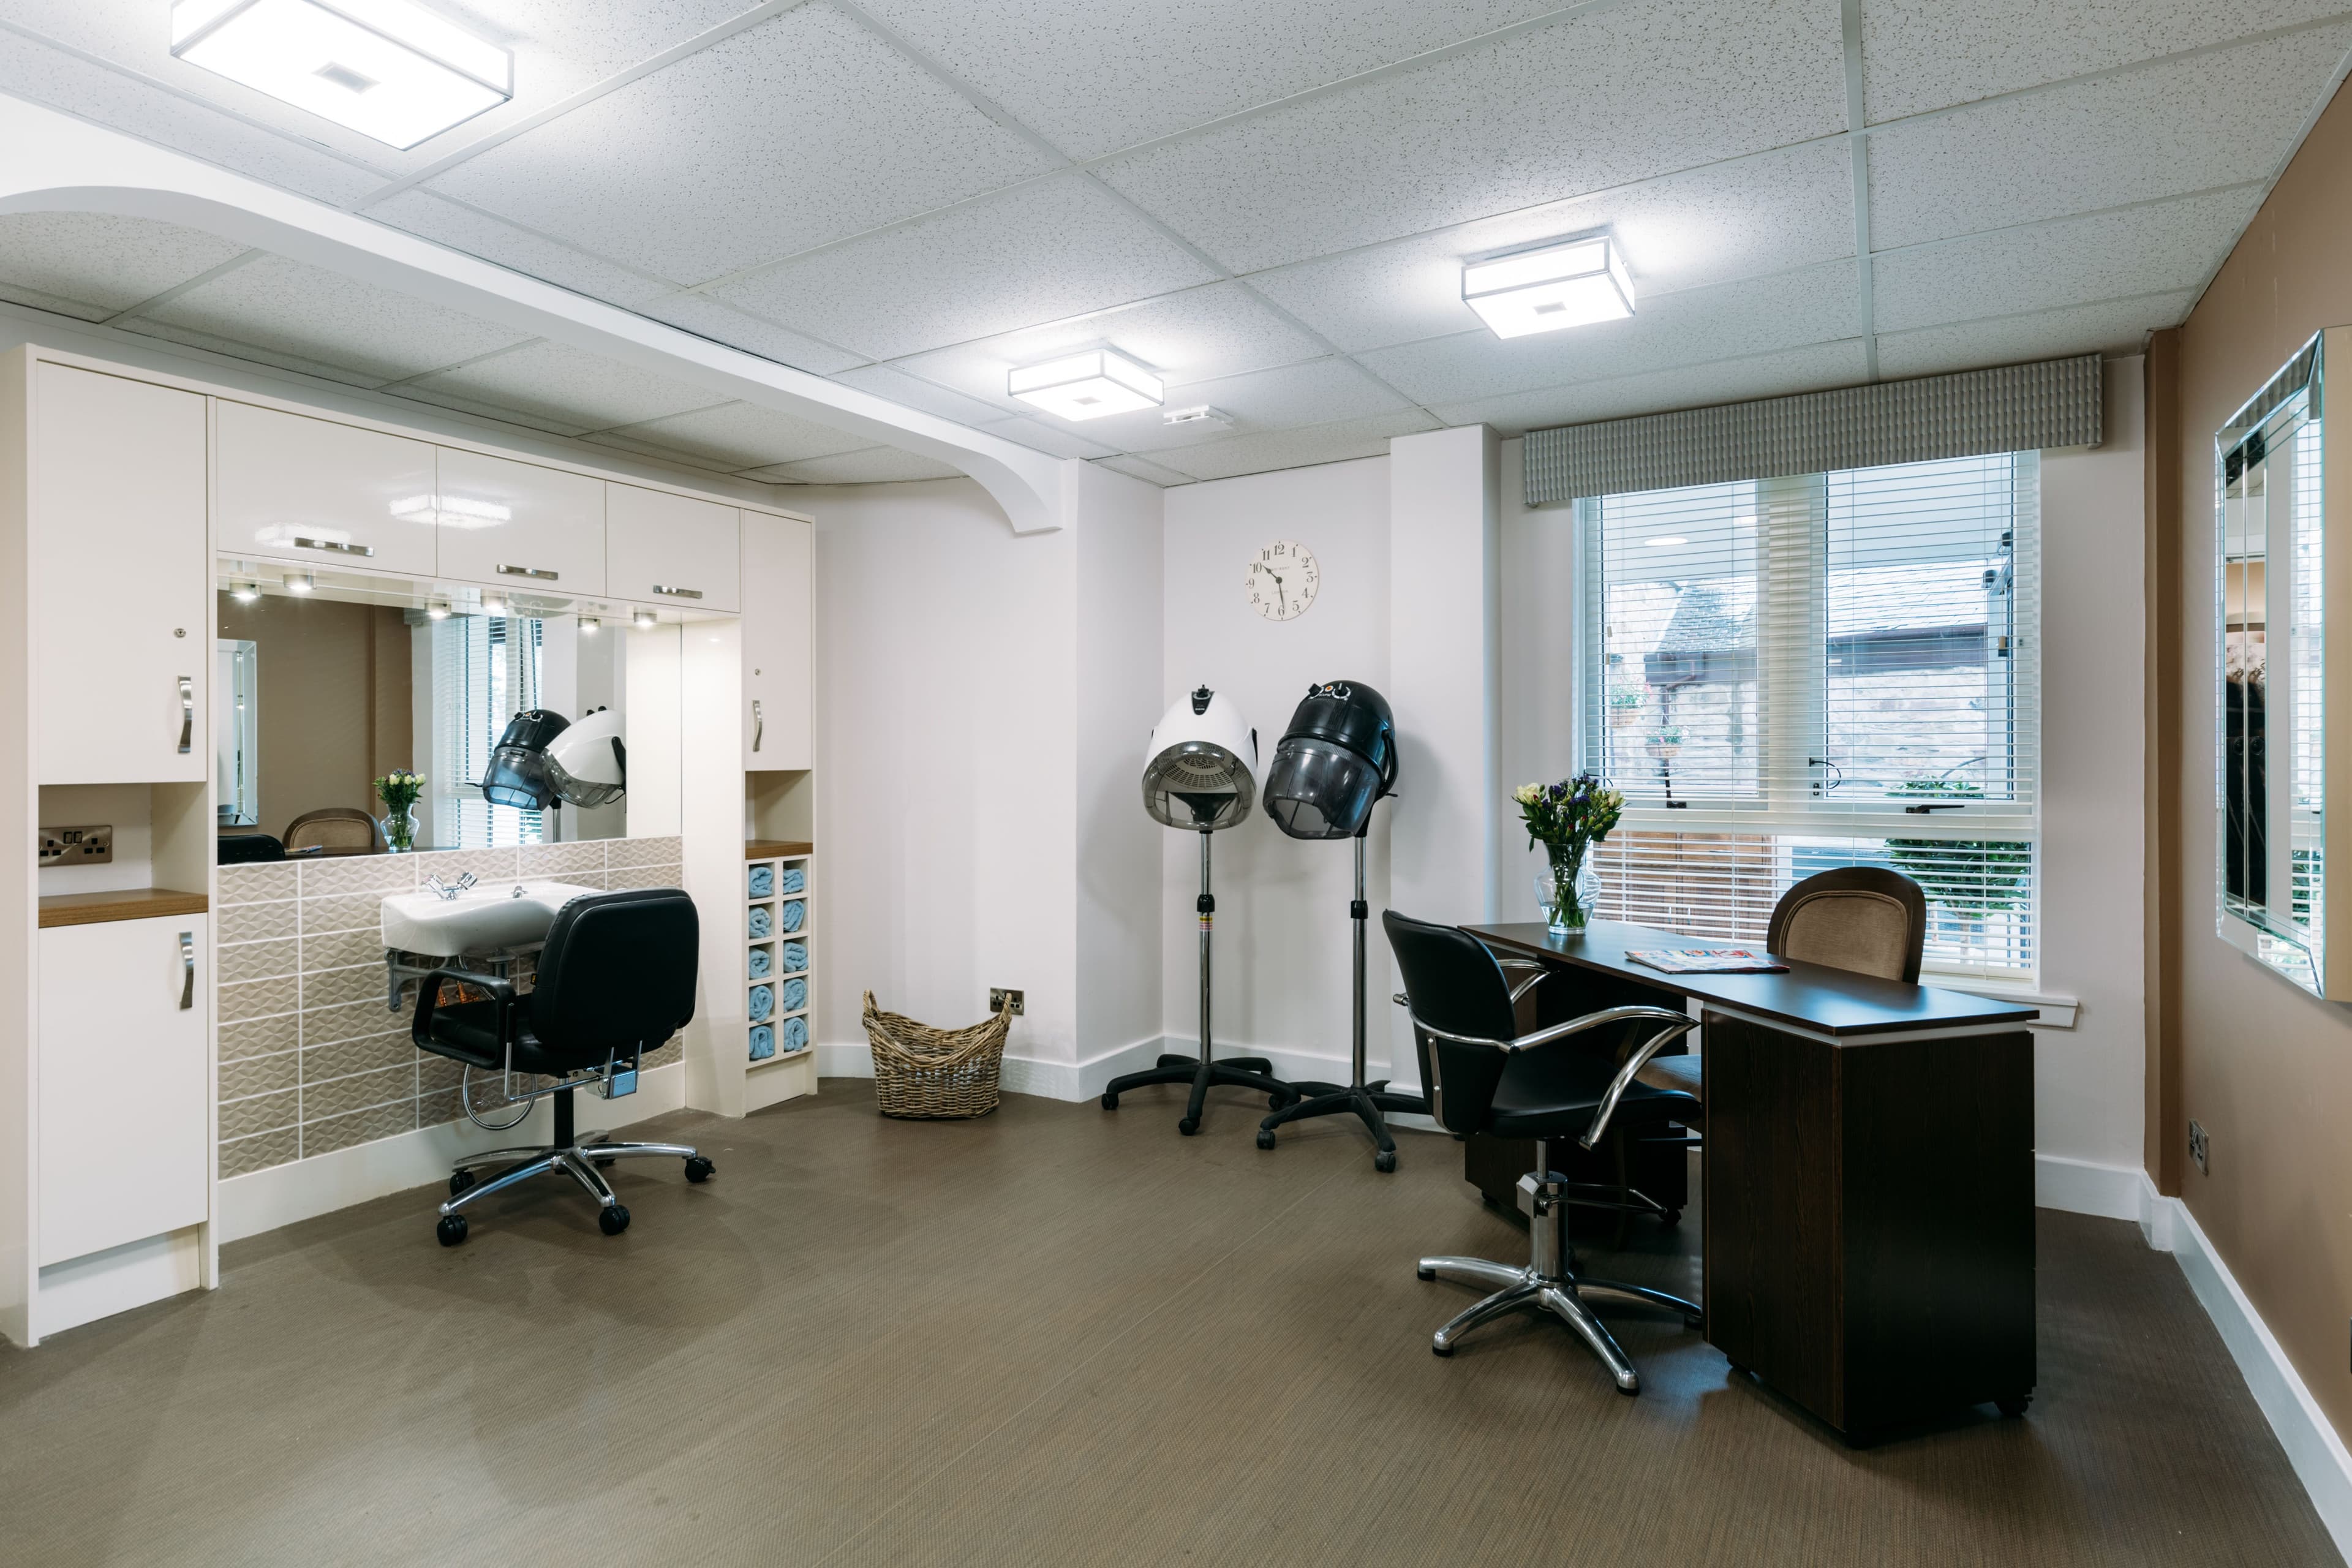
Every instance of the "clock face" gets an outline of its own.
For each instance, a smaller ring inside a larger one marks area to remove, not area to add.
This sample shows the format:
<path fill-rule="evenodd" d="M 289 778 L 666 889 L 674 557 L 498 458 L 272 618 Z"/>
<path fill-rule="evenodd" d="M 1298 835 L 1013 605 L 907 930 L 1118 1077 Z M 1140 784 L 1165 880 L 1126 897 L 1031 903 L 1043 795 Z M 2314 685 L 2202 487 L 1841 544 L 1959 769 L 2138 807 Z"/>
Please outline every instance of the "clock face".
<path fill-rule="evenodd" d="M 1313 603 L 1319 586 L 1319 568 L 1314 556 L 1303 546 L 1291 541 L 1278 541 L 1259 550 L 1249 562 L 1243 586 L 1249 605 L 1268 620 L 1288 621 L 1303 614 Z"/>

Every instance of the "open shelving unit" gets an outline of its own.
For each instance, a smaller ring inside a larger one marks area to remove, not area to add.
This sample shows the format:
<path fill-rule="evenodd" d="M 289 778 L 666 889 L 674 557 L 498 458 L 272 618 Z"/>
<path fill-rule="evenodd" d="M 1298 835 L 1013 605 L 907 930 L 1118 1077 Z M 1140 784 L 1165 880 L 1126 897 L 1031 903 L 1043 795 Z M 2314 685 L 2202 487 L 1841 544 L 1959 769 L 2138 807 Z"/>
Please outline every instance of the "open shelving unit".
<path fill-rule="evenodd" d="M 743 890 L 746 906 L 745 1037 L 747 1110 L 815 1090 L 815 1016 L 814 875 L 813 846 L 804 841 L 754 840 L 746 844 Z M 760 1055 L 762 1026 L 771 1032 L 771 1051 Z M 763 988 L 771 1000 L 763 1016 L 758 1005 Z"/>

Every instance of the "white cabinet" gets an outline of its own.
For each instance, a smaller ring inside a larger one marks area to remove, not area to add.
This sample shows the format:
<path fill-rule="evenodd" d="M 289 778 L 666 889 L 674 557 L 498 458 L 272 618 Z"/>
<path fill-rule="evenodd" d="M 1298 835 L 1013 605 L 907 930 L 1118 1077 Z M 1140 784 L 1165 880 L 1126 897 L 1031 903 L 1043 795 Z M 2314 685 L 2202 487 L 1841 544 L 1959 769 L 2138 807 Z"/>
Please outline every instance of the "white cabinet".
<path fill-rule="evenodd" d="M 735 508 L 618 483 L 608 483 L 606 503 L 606 595 L 622 600 L 732 613 L 740 608 L 739 518 Z"/>
<path fill-rule="evenodd" d="M 426 442 L 222 399 L 216 401 L 218 542 L 222 553 L 292 562 L 320 569 L 349 568 L 429 578 L 436 570 L 436 447 Z"/>
<path fill-rule="evenodd" d="M 567 597 L 603 595 L 605 590 L 605 483 L 596 479 L 513 460 L 445 447 L 438 449 L 437 483 L 440 519 L 437 571 L 440 577 L 520 591 L 539 589 Z"/>
<path fill-rule="evenodd" d="M 29 562 L 37 630 L 37 778 L 41 784 L 197 781 L 208 776 L 213 751 L 208 715 L 211 574 L 205 516 L 205 398 L 197 395 L 54 363 L 42 363 L 35 385 L 34 510 Z"/>
<path fill-rule="evenodd" d="M 44 1266 L 202 1223 L 209 1217 L 211 1083 L 207 1028 L 212 983 L 206 917 L 191 915 L 42 929 L 38 933 L 38 1263 Z"/>
<path fill-rule="evenodd" d="M 806 770 L 812 766 L 811 703 L 813 660 L 813 524 L 799 520 L 775 517 L 747 510 L 742 513 L 742 609 L 744 767 L 747 771 Z"/>

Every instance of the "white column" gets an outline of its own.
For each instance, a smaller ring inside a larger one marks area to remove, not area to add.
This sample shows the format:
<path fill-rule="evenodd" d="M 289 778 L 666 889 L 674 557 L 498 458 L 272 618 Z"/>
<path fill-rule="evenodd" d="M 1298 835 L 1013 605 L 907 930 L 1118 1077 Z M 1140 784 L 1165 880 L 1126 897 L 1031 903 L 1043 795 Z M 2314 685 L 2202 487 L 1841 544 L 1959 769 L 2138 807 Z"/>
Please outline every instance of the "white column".
<path fill-rule="evenodd" d="M 1495 839 L 1503 788 L 1498 769 L 1498 440 L 1492 430 L 1478 425 L 1397 438 L 1391 443 L 1391 700 L 1401 736 L 1398 797 L 1391 805 L 1390 906 L 1417 918 L 1455 923 L 1486 921 L 1497 911 Z M 1375 1016 L 1387 1016 L 1392 1079 L 1402 1086 L 1416 1077 L 1409 1026 L 1388 999 L 1395 988 L 1385 940 L 1375 925 L 1370 976 Z"/>

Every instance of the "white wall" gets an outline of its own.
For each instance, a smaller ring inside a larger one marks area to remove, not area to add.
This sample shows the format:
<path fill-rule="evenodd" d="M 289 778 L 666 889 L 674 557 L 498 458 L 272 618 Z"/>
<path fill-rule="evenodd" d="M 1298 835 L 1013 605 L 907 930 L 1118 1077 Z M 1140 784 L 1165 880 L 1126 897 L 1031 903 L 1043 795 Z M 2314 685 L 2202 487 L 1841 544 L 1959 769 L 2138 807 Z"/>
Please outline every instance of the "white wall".
<path fill-rule="evenodd" d="M 1390 683 L 1390 469 L 1385 457 L 1199 484 L 1165 491 L 1166 653 L 1160 710 L 1200 683 L 1234 698 L 1258 733 L 1262 773 L 1297 704 L 1314 683 L 1349 678 L 1385 690 Z M 1282 1073 L 1342 1078 L 1350 1043 L 1352 852 L 1348 843 L 1291 840 L 1259 810 L 1244 826 L 1213 835 L 1217 910 L 1213 1036 L 1218 1055 L 1271 1054 Z M 1197 835 L 1161 828 L 1163 1020 L 1171 1050 L 1190 1051 L 1197 1037 Z M 1285 624 L 1265 621 L 1245 602 L 1245 572 L 1256 551 L 1277 540 L 1293 540 L 1315 553 L 1321 571 L 1318 600 L 1302 616 Z M 1369 845 L 1368 897 L 1376 913 L 1389 902 L 1389 804 L 1377 807 Z M 1392 989 L 1386 944 L 1373 929 L 1368 984 L 1372 1006 L 1385 1011 Z M 1370 1028 L 1373 1077 L 1386 1074 L 1384 1024 Z M 1400 730 L 1410 730 L 1414 715 L 1399 712 Z"/>
<path fill-rule="evenodd" d="M 1578 615 L 1573 590 L 1577 544 L 1571 508 L 1562 505 L 1528 510 L 1524 503 L 1523 441 L 1501 442 L 1499 467 L 1499 700 L 1501 714 L 1498 771 L 1506 791 L 1526 782 L 1567 777 L 1576 766 L 1576 645 Z M 1497 920 L 1524 921 L 1540 918 L 1533 879 L 1544 864 L 1510 811 L 1500 815 L 1494 842 Z"/>

